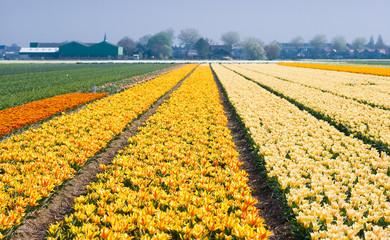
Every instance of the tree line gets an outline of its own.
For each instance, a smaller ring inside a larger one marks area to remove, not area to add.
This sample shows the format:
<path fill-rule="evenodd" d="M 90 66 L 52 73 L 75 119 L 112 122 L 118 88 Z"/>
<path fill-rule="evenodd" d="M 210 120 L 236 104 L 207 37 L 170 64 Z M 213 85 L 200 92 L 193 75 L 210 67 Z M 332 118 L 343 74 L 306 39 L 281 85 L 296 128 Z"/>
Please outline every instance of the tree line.
<path fill-rule="evenodd" d="M 372 35 L 368 43 L 364 37 L 359 37 L 355 39 L 351 43 L 347 43 L 343 36 L 334 37 L 329 44 L 325 35 L 321 34 L 315 35 L 307 44 L 301 36 L 293 37 L 289 43 L 280 43 L 275 41 L 265 44 L 259 38 L 250 37 L 242 39 L 239 33 L 234 31 L 230 31 L 222 34 L 220 39 L 224 45 L 218 45 L 211 39 L 202 36 L 197 29 L 191 28 L 187 28 L 180 31 L 176 37 L 173 29 L 169 29 L 152 35 L 148 34 L 143 36 L 136 41 L 128 37 L 124 37 L 118 42 L 118 46 L 123 47 L 125 56 L 132 58 L 133 54 L 137 54 L 141 59 L 167 59 L 171 58 L 180 59 L 219 59 L 223 58 L 228 59 L 233 58 L 237 59 L 258 60 L 263 60 L 309 58 L 354 58 L 357 53 L 359 57 L 363 57 L 365 48 L 370 54 L 374 51 L 385 53 L 385 56 L 390 53 L 389 47 L 385 45 L 380 34 L 375 43 Z M 173 46 L 173 40 L 177 37 L 178 46 Z"/>
<path fill-rule="evenodd" d="M 390 58 L 390 47 L 385 44 L 381 35 L 379 35 L 375 43 L 373 35 L 371 36 L 368 42 L 364 37 L 357 37 L 351 43 L 347 42 L 343 36 L 337 36 L 332 38 L 330 43 L 324 34 L 318 34 L 311 39 L 308 43 L 305 43 L 302 37 L 298 36 L 294 38 L 288 43 L 288 47 L 283 49 L 280 55 L 281 58 L 289 59 L 306 58 L 320 58 L 324 59 L 329 58 L 333 59 L 342 58 L 360 58 L 364 59 L 377 58 Z"/>

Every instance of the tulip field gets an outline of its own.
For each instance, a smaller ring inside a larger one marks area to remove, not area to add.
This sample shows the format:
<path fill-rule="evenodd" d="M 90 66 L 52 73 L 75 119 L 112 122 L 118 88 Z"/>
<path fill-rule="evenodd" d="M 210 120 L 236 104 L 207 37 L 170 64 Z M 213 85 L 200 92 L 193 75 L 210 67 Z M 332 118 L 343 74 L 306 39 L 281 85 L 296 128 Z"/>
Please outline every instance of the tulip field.
<path fill-rule="evenodd" d="M 0 120 L 2 123 L 0 126 L 0 136 L 12 132 L 13 130 L 29 124 L 34 123 L 38 121 L 43 120 L 59 112 L 78 106 L 82 104 L 96 99 L 101 98 L 107 95 L 107 93 L 72 93 L 68 94 L 58 95 L 54 97 L 36 101 L 12 108 L 10 108 L 0 111 Z"/>
<path fill-rule="evenodd" d="M 97 236 L 102 238 L 125 239 L 139 238 L 144 239 L 205 239 L 226 239 L 230 234 L 239 239 L 265 239 L 270 232 L 266 230 L 261 219 L 253 205 L 257 200 L 252 197 L 246 183 L 246 173 L 239 170 L 239 163 L 236 157 L 237 153 L 231 140 L 216 85 L 211 70 L 207 65 L 198 68 L 182 86 L 172 94 L 170 98 L 146 124 L 135 137 L 129 139 L 129 144 L 125 150 L 113 160 L 113 165 L 101 167 L 106 171 L 98 176 L 98 181 L 88 186 L 88 194 L 76 199 L 75 212 L 63 221 L 49 228 L 49 239 L 55 239 L 59 236 L 64 239 L 86 236 L 91 239 Z"/>
<path fill-rule="evenodd" d="M 369 104 L 365 104 L 347 97 L 347 94 L 353 94 L 357 93 L 362 94 L 367 90 L 364 86 L 356 86 L 356 90 L 352 87 L 349 89 L 342 89 L 347 93 L 343 96 L 338 95 L 331 92 L 308 86 L 308 84 L 313 84 L 317 77 L 309 77 L 303 70 L 299 77 L 295 77 L 301 81 L 290 80 L 295 78 L 289 77 L 287 71 L 280 74 L 276 71 L 271 73 L 276 76 L 268 75 L 272 71 L 262 73 L 261 66 L 253 66 L 239 65 L 229 66 L 228 67 L 250 78 L 259 83 L 263 86 L 269 88 L 304 107 L 309 111 L 317 113 L 324 116 L 330 121 L 338 125 L 349 132 L 360 136 L 369 141 L 378 145 L 381 149 L 390 150 L 390 111 L 379 107 L 374 107 Z M 390 105 L 390 81 L 387 84 L 383 78 L 383 82 L 380 86 L 384 92 L 387 88 L 389 93 L 378 93 L 375 97 L 374 93 L 379 91 L 370 90 L 371 94 L 364 95 L 369 100 L 375 101 L 383 97 L 383 105 Z M 334 82 L 334 89 L 340 89 L 340 83 Z M 370 80 L 367 76 L 364 80 Z M 326 85 L 324 80 L 322 85 Z M 286 78 L 280 78 L 281 75 Z M 328 88 L 331 88 L 329 83 Z"/>
<path fill-rule="evenodd" d="M 381 67 L 367 67 L 347 66 L 328 65 L 320 64 L 296 63 L 279 63 L 279 65 L 290 66 L 308 68 L 318 69 L 331 70 L 345 72 L 359 73 L 376 75 L 389 76 L 390 76 L 390 69 Z"/>
<path fill-rule="evenodd" d="M 0 64 L 0 81 L 1 85 L 0 92 L 0 110 L 21 105 L 30 102 L 56 96 L 60 94 L 65 94 L 80 91 L 87 91 L 94 85 L 98 86 L 109 83 L 147 73 L 153 71 L 163 69 L 171 66 L 171 64 L 135 64 L 131 65 L 117 64 Z"/>
<path fill-rule="evenodd" d="M 390 103 L 388 100 L 388 96 L 390 93 L 390 82 L 388 81 L 388 77 L 356 74 L 333 71 L 320 71 L 312 69 L 302 68 L 294 68 L 290 67 L 288 68 L 277 65 L 259 65 L 254 69 L 250 69 L 257 72 L 270 75 L 285 81 L 294 82 L 312 88 L 316 88 L 322 91 L 331 93 L 345 98 L 349 98 L 375 107 L 390 109 Z"/>
<path fill-rule="evenodd" d="M 189 73 L 196 65 L 189 65 L 142 84 L 125 91 L 100 100 L 73 114 L 61 116 L 42 124 L 41 128 L 32 128 L 19 135 L 14 135 L 9 139 L 0 142 L 0 158 L 1 178 L 0 193 L 1 197 L 0 208 L 0 229 L 3 233 L 14 226 L 19 224 L 25 213 L 33 209 L 41 199 L 49 196 L 51 192 L 65 180 L 71 178 L 78 169 L 91 157 L 102 148 L 116 135 L 122 132 L 126 125 L 143 112 L 160 97 L 168 91 Z"/>
<path fill-rule="evenodd" d="M 309 231 L 312 239 L 388 239 L 390 232 L 390 158 L 388 154 L 389 128 L 388 111 L 365 105 L 346 97 L 342 98 L 337 95 L 308 86 L 312 80 L 323 74 L 320 70 L 310 78 L 303 71 L 274 65 L 240 65 L 212 65 L 230 100 L 259 150 L 259 154 L 264 160 L 269 177 L 276 179 L 285 196 L 287 204 L 295 214 L 297 222 Z M 357 137 L 362 136 L 388 149 L 380 152 Z M 333 125 L 341 126 L 352 135 L 347 136 Z M 330 122 L 314 117 L 314 115 L 324 116 Z M 343 80 L 333 79 L 342 88 Z M 386 115 L 375 114 L 371 116 L 376 110 Z M 382 78 L 383 84 L 390 78 Z M 296 78 L 306 83 L 297 83 Z M 278 67 L 278 72 L 271 71 Z M 364 80 L 371 77 L 364 76 Z M 337 73 L 341 76 L 345 73 Z"/>
<path fill-rule="evenodd" d="M 78 172 L 93 162 L 96 155 L 110 147 L 117 137 L 125 134 L 130 125 L 157 104 L 161 104 L 127 141 L 126 146 L 113 155 L 108 164 L 100 164 L 95 180 L 86 185 L 85 194 L 74 196 L 74 202 L 58 221 L 48 223 L 43 230 L 46 239 L 227 239 L 234 240 L 249 239 L 316 239 L 390 239 L 390 76 L 382 69 L 344 66 L 289 63 L 277 64 L 243 63 L 214 63 L 206 64 L 126 66 L 92 66 L 95 72 L 86 78 L 91 67 L 80 65 L 58 66 L 50 63 L 42 73 L 39 66 L 1 66 L 0 83 L 13 90 L 12 95 L 18 102 L 4 104 L 0 113 L 0 136 L 6 134 L 0 141 L 0 239 L 27 239 L 15 232 L 31 218 L 32 213 L 38 212 L 66 186 L 69 180 L 79 178 Z M 272 215 L 291 226 L 284 235 L 256 204 L 266 199 L 254 194 L 249 179 L 254 176 L 242 170 L 242 163 L 230 124 L 234 124 L 247 135 L 246 144 L 259 168 L 255 173 L 264 175 L 261 179 L 267 185 L 266 189 L 284 208 L 280 216 Z M 75 73 L 69 84 L 56 78 L 54 85 L 65 86 L 63 92 L 50 85 L 50 76 L 63 76 L 67 70 Z M 23 81 L 43 73 L 43 84 L 35 79 L 25 86 L 11 87 L 18 74 Z M 87 93 L 94 78 L 99 79 L 94 93 Z M 237 121 L 228 120 L 228 111 Z M 29 96 L 22 99 L 24 88 Z M 33 97 L 37 85 L 39 96 Z"/>

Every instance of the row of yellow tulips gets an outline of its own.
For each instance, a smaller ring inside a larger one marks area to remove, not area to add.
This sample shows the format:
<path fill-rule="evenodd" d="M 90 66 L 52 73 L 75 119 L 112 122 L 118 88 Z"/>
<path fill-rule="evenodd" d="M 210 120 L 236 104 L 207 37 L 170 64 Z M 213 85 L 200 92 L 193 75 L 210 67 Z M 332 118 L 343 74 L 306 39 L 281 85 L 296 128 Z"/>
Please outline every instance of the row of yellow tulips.
<path fill-rule="evenodd" d="M 258 215 L 258 211 L 253 205 L 258 201 L 251 196 L 250 189 L 246 184 L 247 178 L 245 172 L 239 169 L 240 164 L 227 126 L 227 122 L 211 70 L 208 66 L 200 66 L 171 96 L 145 124 L 137 135 L 129 139 L 129 146 L 115 158 L 112 165 L 102 167 L 105 171 L 98 175 L 98 180 L 87 187 L 89 193 L 76 199 L 75 212 L 63 221 L 51 226 L 48 231 L 49 239 L 266 239 L 270 232 L 266 230 L 263 220 Z"/>
<path fill-rule="evenodd" d="M 269 178 L 276 178 L 287 199 L 288 204 L 296 215 L 297 221 L 310 231 L 312 239 L 386 239 L 390 239 L 390 182 L 389 171 L 390 157 L 384 153 L 380 154 L 374 149 L 355 138 L 346 136 L 326 122 L 321 121 L 287 101 L 272 94 L 263 88 L 220 65 L 212 65 L 215 71 L 227 92 L 228 96 L 259 149 L 259 155 L 264 157 Z"/>
<path fill-rule="evenodd" d="M 88 105 L 83 109 L 70 115 L 63 115 L 47 122 L 43 123 L 41 127 L 36 129 L 32 128 L 22 134 L 13 136 L 7 140 L 0 142 L 0 236 L 14 226 L 19 225 L 22 218 L 26 213 L 38 205 L 39 201 L 51 194 L 55 188 L 74 175 L 75 171 L 83 165 L 87 160 L 104 147 L 116 135 L 122 132 L 126 125 L 151 106 L 155 101 L 169 90 L 194 69 L 196 65 L 187 65 L 177 70 L 122 92 L 100 100 Z"/>
<path fill-rule="evenodd" d="M 351 133 L 362 136 L 370 141 L 380 143 L 377 145 L 382 145 L 384 149 L 390 149 L 390 111 L 374 107 L 364 104 L 326 92 L 320 90 L 307 87 L 297 83 L 285 81 L 247 69 L 229 65 L 224 65 L 237 71 L 241 74 L 297 102 L 305 107 L 321 114 L 335 123 L 340 125 Z"/>
<path fill-rule="evenodd" d="M 390 103 L 389 99 L 390 89 L 390 77 L 381 76 L 365 75 L 352 73 L 329 71 L 322 70 L 281 66 L 274 64 L 244 64 L 235 66 L 245 68 L 263 73 L 307 86 L 329 92 L 375 106 L 379 106 L 383 108 L 390 109 Z"/>

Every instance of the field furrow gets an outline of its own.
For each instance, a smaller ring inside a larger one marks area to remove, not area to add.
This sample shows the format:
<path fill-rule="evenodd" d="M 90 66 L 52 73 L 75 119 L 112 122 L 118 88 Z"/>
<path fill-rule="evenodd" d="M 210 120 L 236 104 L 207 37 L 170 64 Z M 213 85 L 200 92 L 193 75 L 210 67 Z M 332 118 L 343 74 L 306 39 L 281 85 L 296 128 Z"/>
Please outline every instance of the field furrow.
<path fill-rule="evenodd" d="M 379 154 L 377 150 L 357 139 L 350 136 L 346 136 L 326 122 L 319 120 L 282 98 L 276 96 L 255 83 L 248 80 L 220 65 L 213 64 L 213 68 L 226 91 L 229 99 L 247 128 L 253 140 L 259 149 L 259 154 L 264 158 L 269 177 L 276 179 L 286 198 L 288 204 L 295 215 L 297 220 L 310 234 L 312 239 L 351 239 L 355 238 L 376 239 L 386 239 L 390 237 L 390 175 L 390 157 L 384 153 Z"/>

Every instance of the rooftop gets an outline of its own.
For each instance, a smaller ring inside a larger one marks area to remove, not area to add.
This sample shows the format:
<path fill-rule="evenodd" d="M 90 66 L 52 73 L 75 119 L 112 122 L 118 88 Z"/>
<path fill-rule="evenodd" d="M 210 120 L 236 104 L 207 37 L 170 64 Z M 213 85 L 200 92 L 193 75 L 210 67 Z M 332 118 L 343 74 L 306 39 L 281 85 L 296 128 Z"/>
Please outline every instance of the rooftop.
<path fill-rule="evenodd" d="M 36 48 L 21 48 L 19 52 L 20 53 L 55 53 L 59 51 L 59 48 L 58 47 L 48 48 L 43 48 L 40 47 Z"/>

